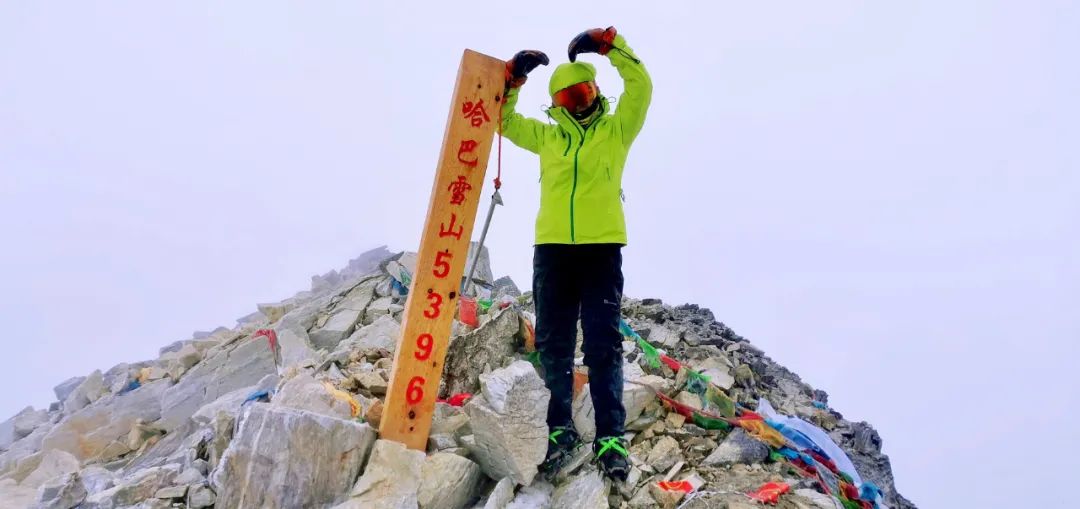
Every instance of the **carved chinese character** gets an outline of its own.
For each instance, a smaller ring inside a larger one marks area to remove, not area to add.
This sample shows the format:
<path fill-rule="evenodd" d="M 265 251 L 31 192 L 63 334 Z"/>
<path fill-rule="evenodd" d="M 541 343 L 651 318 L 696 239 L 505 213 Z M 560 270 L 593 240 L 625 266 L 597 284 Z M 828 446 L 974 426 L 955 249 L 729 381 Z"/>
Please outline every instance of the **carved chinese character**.
<path fill-rule="evenodd" d="M 466 197 L 465 193 L 473 188 L 467 181 L 465 176 L 458 176 L 458 179 L 450 184 L 448 190 L 452 193 L 451 204 L 456 205 L 460 205 L 465 201 Z"/>
<path fill-rule="evenodd" d="M 463 163 L 470 167 L 474 167 L 477 165 L 478 159 L 475 154 L 473 159 L 469 160 L 465 158 L 465 154 L 471 154 L 477 146 L 477 142 L 473 140 L 463 140 L 460 144 L 457 157 L 458 157 L 458 161 Z"/>
<path fill-rule="evenodd" d="M 472 127 L 479 127 L 485 122 L 489 122 L 490 118 L 486 112 L 482 98 L 475 103 L 467 100 L 463 105 L 462 112 L 464 117 L 470 119 Z"/>
<path fill-rule="evenodd" d="M 439 237 L 445 237 L 452 236 L 459 240 L 463 232 L 463 226 L 457 226 L 457 230 L 455 232 L 454 230 L 456 222 L 456 213 L 451 213 L 450 224 L 448 228 L 445 223 L 440 223 L 440 228 Z"/>

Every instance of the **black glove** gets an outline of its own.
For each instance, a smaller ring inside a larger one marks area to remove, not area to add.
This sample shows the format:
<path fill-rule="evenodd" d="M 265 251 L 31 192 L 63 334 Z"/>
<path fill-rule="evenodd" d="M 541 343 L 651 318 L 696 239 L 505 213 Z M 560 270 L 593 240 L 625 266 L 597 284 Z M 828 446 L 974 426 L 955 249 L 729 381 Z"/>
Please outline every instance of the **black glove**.
<path fill-rule="evenodd" d="M 613 46 L 613 42 L 617 34 L 615 27 L 609 27 L 606 29 L 596 28 L 582 32 L 571 41 L 568 51 L 569 60 L 574 63 L 578 54 L 583 53 L 597 53 L 601 55 L 606 55 Z"/>
<path fill-rule="evenodd" d="M 506 88 L 517 88 L 523 85 L 527 79 L 527 75 L 539 65 L 549 65 L 549 57 L 544 53 L 537 50 L 522 50 L 516 54 L 513 58 L 506 62 L 505 78 L 506 82 Z"/>

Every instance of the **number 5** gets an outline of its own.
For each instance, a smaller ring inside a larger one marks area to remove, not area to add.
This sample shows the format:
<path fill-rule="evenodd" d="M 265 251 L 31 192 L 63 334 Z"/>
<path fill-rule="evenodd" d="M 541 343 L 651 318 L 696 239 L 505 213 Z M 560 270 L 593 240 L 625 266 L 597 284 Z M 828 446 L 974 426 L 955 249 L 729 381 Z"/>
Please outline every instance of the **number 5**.
<path fill-rule="evenodd" d="M 435 268 L 433 271 L 434 275 L 438 278 L 445 278 L 449 273 L 451 268 L 447 259 L 452 258 L 452 254 L 448 251 L 437 252 L 435 263 L 434 264 Z"/>

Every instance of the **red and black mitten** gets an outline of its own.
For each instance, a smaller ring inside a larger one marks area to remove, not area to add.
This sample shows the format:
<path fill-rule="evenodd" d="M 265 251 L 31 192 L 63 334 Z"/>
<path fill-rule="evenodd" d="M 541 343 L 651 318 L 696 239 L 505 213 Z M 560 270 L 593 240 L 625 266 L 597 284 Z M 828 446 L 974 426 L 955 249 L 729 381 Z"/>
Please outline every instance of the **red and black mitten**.
<path fill-rule="evenodd" d="M 578 54 L 585 53 L 597 53 L 601 55 L 605 55 L 611 50 L 617 31 L 613 26 L 606 29 L 597 28 L 584 31 L 575 37 L 571 42 L 568 49 L 568 54 L 570 62 L 575 62 Z"/>

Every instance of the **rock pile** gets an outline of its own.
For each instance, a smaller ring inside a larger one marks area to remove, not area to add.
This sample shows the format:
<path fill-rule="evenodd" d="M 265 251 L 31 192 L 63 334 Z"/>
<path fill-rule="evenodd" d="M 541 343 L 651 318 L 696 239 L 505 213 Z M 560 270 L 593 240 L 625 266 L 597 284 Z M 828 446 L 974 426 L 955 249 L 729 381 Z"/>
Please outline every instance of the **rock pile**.
<path fill-rule="evenodd" d="M 753 507 L 746 493 L 771 480 L 791 486 L 779 507 L 806 509 L 843 507 L 815 481 L 800 475 L 771 448 L 745 429 L 713 429 L 679 412 L 663 397 L 698 412 L 704 408 L 701 397 L 688 391 L 687 370 L 653 362 L 630 337 L 625 344 L 624 399 L 633 468 L 627 483 L 612 483 L 600 476 L 587 447 L 550 483 L 536 474 L 547 444 L 546 408 L 549 395 L 536 369 L 532 349 L 532 301 L 507 278 L 493 279 L 486 252 L 469 254 L 481 261 L 476 280 L 482 312 L 476 329 L 455 322 L 427 452 L 409 450 L 395 442 L 378 439 L 377 432 L 415 255 L 390 253 L 384 246 L 353 259 L 344 269 L 313 277 L 311 289 L 280 302 L 260 304 L 234 327 L 202 332 L 163 348 L 158 359 L 117 366 L 65 381 L 55 388 L 57 399 L 47 410 L 26 409 L 0 424 L 0 508 L 89 509 L 140 508 L 384 508 L 421 509 Z M 625 322 L 665 355 L 691 368 L 742 408 L 773 411 L 814 424 L 844 451 L 861 478 L 882 488 L 880 507 L 913 508 L 895 489 L 888 458 L 881 454 L 881 438 L 869 424 L 849 422 L 828 406 L 827 394 L 812 389 L 697 305 L 668 306 L 656 299 L 624 300 Z M 576 385 L 575 424 L 585 437 L 594 434 L 587 376 L 583 370 Z"/>

